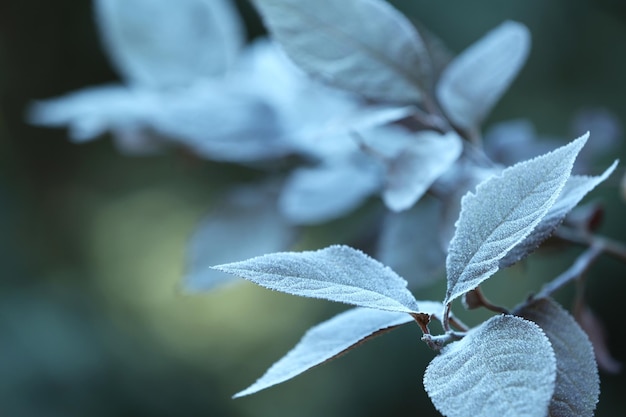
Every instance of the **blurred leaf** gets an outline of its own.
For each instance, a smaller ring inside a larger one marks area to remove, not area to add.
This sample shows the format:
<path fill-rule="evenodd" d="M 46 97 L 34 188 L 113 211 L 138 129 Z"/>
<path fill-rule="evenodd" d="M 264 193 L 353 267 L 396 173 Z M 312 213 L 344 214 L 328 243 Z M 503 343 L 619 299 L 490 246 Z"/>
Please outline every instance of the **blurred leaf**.
<path fill-rule="evenodd" d="M 377 258 L 407 280 L 410 287 L 418 288 L 432 283 L 434 278 L 445 269 L 445 254 L 442 248 L 438 243 L 433 241 L 439 230 L 441 204 L 437 200 L 430 198 L 424 198 L 410 209 L 399 213 L 388 213 L 384 220 L 381 233 L 378 240 Z"/>
<path fill-rule="evenodd" d="M 573 317 L 552 299 L 539 299 L 528 306 L 514 313 L 526 319 L 533 321 L 542 328 L 549 340 L 555 353 L 557 369 L 555 389 L 549 408 L 549 416 L 554 417 L 567 417 L 572 416 L 589 417 L 593 416 L 599 396 L 599 378 L 592 346 L 586 334 L 575 321 Z"/>
<path fill-rule="evenodd" d="M 332 160 L 313 167 L 298 168 L 292 172 L 284 186 L 279 199 L 279 208 L 282 214 L 290 221 L 296 224 L 317 224 L 340 217 L 355 209 L 367 198 L 379 189 L 382 181 L 382 173 L 380 168 L 374 160 L 359 154 L 355 154 L 336 160 Z"/>
<path fill-rule="evenodd" d="M 187 250 L 188 266 L 184 281 L 185 289 L 191 291 L 206 291 L 236 279 L 232 275 L 212 269 L 213 265 L 240 260 L 273 252 L 286 250 L 294 240 L 296 231 L 278 213 L 275 206 L 275 194 L 265 187 L 250 187 L 236 188 L 219 202 L 213 210 L 202 222 L 195 231 L 191 239 Z"/>
<path fill-rule="evenodd" d="M 360 306 L 385 310 L 411 313 L 420 311 L 414 297 L 406 288 L 407 282 L 389 268 L 358 250 L 345 246 L 335 245 L 316 251 L 274 253 L 239 262 L 216 266 L 217 270 L 240 276 L 266 288 L 300 296 L 318 298 Z"/>
<path fill-rule="evenodd" d="M 468 193 L 462 198 L 460 215 L 456 225 L 456 232 L 451 242 L 446 263 L 448 279 L 448 287 L 445 300 L 446 304 L 466 292 L 475 288 L 498 270 L 498 263 L 510 250 L 521 242 L 532 232 L 555 202 L 569 177 L 575 159 L 587 140 L 588 134 L 567 145 L 547 154 L 515 165 L 504 170 L 501 175 L 492 177 L 477 186 L 475 193 Z"/>
<path fill-rule="evenodd" d="M 126 130 L 134 132 L 140 131 L 148 126 L 149 115 L 159 106 L 161 99 L 159 95 L 145 90 L 132 90 L 119 85 L 104 85 L 106 86 L 90 87 L 55 98 L 34 102 L 27 111 L 27 120 L 34 125 L 54 127 L 68 127 L 70 139 L 77 143 L 85 142 L 111 131 L 120 132 Z M 158 149 L 158 141 L 153 140 L 144 144 L 143 150 L 147 153 Z"/>
<path fill-rule="evenodd" d="M 211 160 L 246 163 L 285 156 L 294 150 L 290 144 L 282 138 L 282 129 L 280 117 L 267 103 L 263 98 L 238 89 L 228 84 L 217 82 L 197 83 L 187 90 L 178 90 L 176 94 L 164 95 L 159 107 L 151 114 L 150 123 L 154 130 L 189 149 L 198 155 Z"/>
<path fill-rule="evenodd" d="M 444 135 L 433 131 L 422 131 L 415 133 L 407 133 L 414 140 L 394 158 L 389 162 L 385 186 L 383 190 L 383 199 L 387 207 L 394 211 L 401 211 L 409 208 L 419 200 L 437 178 L 447 171 L 460 155 L 463 147 L 461 138 L 455 133 L 451 132 Z"/>
<path fill-rule="evenodd" d="M 268 28 L 293 61 L 311 75 L 342 88 L 361 94 L 370 99 L 399 103 L 418 103 L 431 76 L 431 64 L 423 43 L 417 32 L 403 15 L 383 0 L 346 0 L 342 1 L 324 0 L 313 2 L 305 2 L 298 0 L 255 0 L 256 4 Z"/>
<path fill-rule="evenodd" d="M 493 317 L 468 333 L 462 340 L 451 343 L 443 348 L 440 354 L 433 359 L 427 368 L 424 377 L 424 386 L 435 407 L 446 417 L 490 417 L 499 415 L 514 416 L 541 416 L 546 415 L 555 384 L 556 362 L 549 340 L 536 324 L 518 317 L 501 315 Z"/>
<path fill-rule="evenodd" d="M 603 323 L 587 305 L 577 306 L 575 313 L 576 319 L 591 341 L 597 363 L 600 369 L 611 374 L 619 374 L 623 368 L 623 364 L 614 358 L 609 350 L 607 340 L 608 335 L 605 327 Z"/>
<path fill-rule="evenodd" d="M 127 82 L 146 87 L 168 87 L 185 85 L 197 79 L 223 75 L 231 66 L 244 42 L 243 28 L 233 4 L 228 0 L 181 0 L 174 2 L 166 0 L 97 0 L 95 4 L 96 17 L 102 40 L 110 57 Z"/>
<path fill-rule="evenodd" d="M 452 61 L 442 74 L 436 90 L 438 100 L 446 114 L 455 125 L 464 129 L 477 129 L 499 99 L 506 91 L 526 60 L 530 46 L 530 35 L 528 29 L 523 25 L 517 22 L 507 21 L 491 31 L 476 43 L 472 45 Z"/>

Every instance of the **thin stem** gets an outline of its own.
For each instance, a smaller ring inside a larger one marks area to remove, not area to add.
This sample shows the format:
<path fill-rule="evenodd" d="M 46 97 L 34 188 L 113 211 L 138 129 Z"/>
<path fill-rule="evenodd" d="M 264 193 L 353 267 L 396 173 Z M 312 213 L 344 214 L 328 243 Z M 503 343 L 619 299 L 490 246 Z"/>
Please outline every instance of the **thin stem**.
<path fill-rule="evenodd" d="M 462 332 L 467 332 L 469 329 L 469 327 L 457 318 L 453 316 L 451 316 L 449 320 L 451 326 L 453 326 L 457 329 Z"/>
<path fill-rule="evenodd" d="M 581 277 L 590 267 L 593 263 L 605 250 L 604 246 L 598 242 L 596 242 L 578 257 L 572 266 L 543 287 L 539 293 L 531 298 L 534 299 L 546 298 L 550 296 L 555 292 L 570 282 Z"/>
<path fill-rule="evenodd" d="M 509 314 L 508 309 L 494 304 L 489 301 L 482 291 L 480 287 L 476 287 L 476 288 L 465 295 L 467 301 L 469 301 L 468 298 L 473 296 L 471 307 L 470 305 L 469 308 L 474 308 L 483 307 L 494 312 L 498 313 Z"/>
<path fill-rule="evenodd" d="M 579 232 L 573 229 L 565 227 L 560 227 L 555 234 L 555 237 L 568 242 L 584 246 L 601 246 L 604 252 L 626 263 L 626 245 L 620 242 L 610 238 L 602 236 Z"/>
<path fill-rule="evenodd" d="M 425 112 L 419 109 L 417 109 L 413 114 L 414 119 L 426 127 L 437 131 L 441 133 L 445 133 L 451 130 L 451 129 L 447 122 L 443 118 L 436 114 Z"/>
<path fill-rule="evenodd" d="M 459 332 L 454 332 L 450 331 L 442 335 L 437 335 L 435 336 L 428 334 L 423 335 L 422 340 L 432 349 L 438 351 L 442 349 L 446 344 L 450 342 L 455 341 L 462 339 L 465 335 L 465 333 Z"/>
<path fill-rule="evenodd" d="M 447 303 L 444 308 L 444 312 L 442 321 L 442 325 L 445 332 L 449 332 L 451 331 L 450 326 L 450 310 L 451 308 L 450 303 Z"/>

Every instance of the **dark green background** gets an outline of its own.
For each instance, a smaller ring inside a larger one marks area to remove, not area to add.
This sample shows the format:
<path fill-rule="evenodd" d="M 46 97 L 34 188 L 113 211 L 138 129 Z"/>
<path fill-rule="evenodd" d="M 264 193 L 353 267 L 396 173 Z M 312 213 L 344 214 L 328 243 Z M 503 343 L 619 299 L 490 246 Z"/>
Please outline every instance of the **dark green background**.
<path fill-rule="evenodd" d="M 184 269 L 184 245 L 195 224 L 210 207 L 212 196 L 226 185 L 251 176 L 251 172 L 195 159 L 175 151 L 159 157 L 131 158 L 119 155 L 107 139 L 80 146 L 67 142 L 64 131 L 28 127 L 23 121 L 24 108 L 31 100 L 55 96 L 87 86 L 112 82 L 118 78 L 100 47 L 88 0 L 3 0 L 0 9 L 0 416 L 15 417 L 133 416 L 312 416 L 419 416 L 437 415 L 422 388 L 421 376 L 432 354 L 419 340 L 420 332 L 412 325 L 375 340 L 331 364 L 316 369 L 292 381 L 249 398 L 232 401 L 229 396 L 251 383 L 275 360 L 285 353 L 308 327 L 341 310 L 340 306 L 273 293 L 245 284 L 202 296 L 186 296 L 177 289 Z M 582 107 L 607 107 L 623 122 L 626 118 L 626 4 L 618 0 L 592 1 L 577 0 L 473 1 L 399 0 L 393 3 L 438 35 L 457 52 L 506 19 L 524 22 L 533 33 L 533 49 L 526 67 L 489 122 L 521 117 L 532 119 L 541 133 L 569 138 L 571 116 Z M 610 331 L 610 346 L 617 358 L 626 362 L 626 329 L 622 305 L 626 289 L 625 266 L 613 260 L 602 260 L 589 275 L 590 302 Z M 537 255 L 491 282 L 486 289 L 491 297 L 510 306 L 566 267 L 578 250 L 551 251 Z M 606 201 L 606 220 L 601 232 L 626 241 L 625 206 L 618 194 L 622 168 L 592 196 Z M 596 416 L 614 416 L 626 413 L 626 377 L 602 374 L 602 392 Z M 261 27 L 248 3 L 239 2 L 254 36 Z M 442 298 L 443 286 L 418 294 L 417 298 Z M 595 166 L 598 171 L 619 155 L 610 155 Z M 322 241 L 334 240 L 328 229 L 323 229 Z M 572 291 L 560 294 L 567 305 Z M 483 316 L 468 315 L 469 323 Z"/>

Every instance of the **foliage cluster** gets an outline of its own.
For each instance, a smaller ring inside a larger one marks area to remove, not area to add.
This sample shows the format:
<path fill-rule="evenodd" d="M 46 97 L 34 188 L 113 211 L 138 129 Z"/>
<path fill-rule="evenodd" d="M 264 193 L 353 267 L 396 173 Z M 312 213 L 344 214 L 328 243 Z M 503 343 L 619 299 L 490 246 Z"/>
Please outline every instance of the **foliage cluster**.
<path fill-rule="evenodd" d="M 578 321 L 550 297 L 564 285 L 581 278 L 594 261 L 603 253 L 626 259 L 626 251 L 621 244 L 593 235 L 595 212 L 574 210 L 584 197 L 614 172 L 617 160 L 598 176 L 574 175 L 598 151 L 588 133 L 547 153 L 525 123 L 506 123 L 483 138 L 482 124 L 522 68 L 530 49 L 530 31 L 519 22 L 504 22 L 457 56 L 451 54 L 438 38 L 419 24 L 414 24 L 384 0 L 254 0 L 271 36 L 245 46 L 243 26 L 229 0 L 188 0 L 175 2 L 96 0 L 96 15 L 104 45 L 126 84 L 94 87 L 33 104 L 28 116 L 33 124 L 68 127 L 72 140 L 83 143 L 109 131 L 123 152 L 134 154 L 156 153 L 168 146 L 181 147 L 205 159 L 249 166 L 261 178 L 258 182 L 229 190 L 214 213 L 201 224 L 190 243 L 186 288 L 197 291 L 210 289 L 239 276 L 273 290 L 349 304 L 356 307 L 310 329 L 296 347 L 237 397 L 251 394 L 290 379 L 351 349 L 374 336 L 404 324 L 417 323 L 425 343 L 438 353 L 425 371 L 424 386 L 435 407 L 446 416 L 483 416 L 592 415 L 599 397 L 599 380 L 593 345 Z M 523 260 L 551 236 L 589 247 L 569 269 L 510 311 L 490 303 L 479 288 L 499 270 Z M 376 210 L 375 236 L 367 236 L 374 248 L 373 257 L 349 246 L 334 245 L 316 251 L 286 252 L 304 227 L 330 222 L 371 204 L 371 196 L 379 196 L 385 211 Z M 467 308 L 485 307 L 499 313 L 472 329 L 452 314 L 452 302 L 460 298 Z M 441 301 L 415 299 L 412 291 L 432 283 L 444 270 L 448 287 Z M 576 318 L 589 317 L 581 287 Z M 430 330 L 433 320 L 441 325 L 439 334 Z M 593 116 L 606 121 L 605 113 Z"/>

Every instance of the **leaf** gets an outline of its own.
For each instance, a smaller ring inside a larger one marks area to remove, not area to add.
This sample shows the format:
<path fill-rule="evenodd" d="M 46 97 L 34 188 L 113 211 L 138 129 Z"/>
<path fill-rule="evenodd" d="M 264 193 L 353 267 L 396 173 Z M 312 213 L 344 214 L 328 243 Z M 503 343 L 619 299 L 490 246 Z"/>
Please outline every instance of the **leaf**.
<path fill-rule="evenodd" d="M 451 343 L 443 348 L 440 354 L 433 359 L 427 368 L 424 377 L 424 386 L 435 407 L 446 417 L 545 416 L 554 390 L 556 371 L 556 361 L 550 343 L 538 325 L 518 317 L 501 315 L 493 317 L 468 333 L 462 340 Z"/>
<path fill-rule="evenodd" d="M 579 417 L 592 416 L 599 398 L 599 378 L 593 348 L 586 334 L 575 321 L 573 317 L 552 299 L 540 299 L 514 313 L 534 322 L 542 328 L 549 340 L 555 353 L 557 369 L 555 389 L 549 408 L 549 417 L 564 417 L 575 416 Z"/>
<path fill-rule="evenodd" d="M 198 78 L 221 76 L 231 66 L 244 42 L 243 28 L 236 11 L 231 2 L 227 0 L 181 0 L 174 2 L 167 0 L 98 0 L 95 4 L 96 19 L 102 40 L 108 54 L 127 82 L 148 87 L 164 87 L 184 85 Z"/>
<path fill-rule="evenodd" d="M 455 234 L 450 244 L 446 265 L 448 280 L 448 287 L 444 304 L 448 303 L 464 293 L 475 288 L 498 270 L 499 261 L 514 247 L 526 238 L 542 219 L 555 202 L 569 177 L 576 156 L 587 141 L 588 135 L 584 135 L 571 143 L 545 155 L 517 164 L 502 171 L 501 175 L 491 177 L 477 186 L 475 193 L 468 193 L 462 198 L 460 215 L 456 225 Z"/>
<path fill-rule="evenodd" d="M 335 136 L 374 128 L 403 119 L 415 113 L 416 108 L 412 106 L 382 105 L 370 105 L 365 107 L 361 106 L 351 111 L 328 118 L 321 123 L 319 121 L 312 126 L 300 133 L 303 140 L 319 142 L 320 138 L 328 136 Z"/>
<path fill-rule="evenodd" d="M 508 252 L 506 256 L 501 259 L 499 263 L 499 268 L 505 268 L 523 259 L 540 245 L 544 240 L 548 238 L 561 223 L 567 214 L 592 190 L 599 184 L 608 178 L 618 165 L 616 160 L 604 173 L 599 176 L 592 177 L 588 176 L 573 176 L 568 179 L 561 193 L 556 201 L 533 231 L 521 242 Z"/>
<path fill-rule="evenodd" d="M 383 222 L 381 233 L 378 240 L 377 257 L 382 263 L 390 267 L 409 282 L 409 288 L 416 288 L 431 284 L 444 271 L 445 263 L 445 252 L 436 239 L 440 221 L 441 203 L 437 200 L 427 197 L 422 199 L 410 209 L 399 213 L 388 213 Z"/>
<path fill-rule="evenodd" d="M 585 303 L 580 303 L 576 308 L 574 313 L 577 321 L 588 337 L 593 347 L 596 361 L 599 368 L 605 372 L 612 374 L 619 374 L 623 368 L 623 364 L 614 358 L 609 349 L 608 344 L 608 334 L 605 325 Z"/>
<path fill-rule="evenodd" d="M 528 29 L 523 25 L 517 22 L 507 21 L 491 31 L 487 35 L 471 46 L 453 60 L 443 72 L 437 85 L 436 94 L 442 108 L 453 123 L 458 127 L 465 129 L 474 129 L 478 127 L 496 103 L 505 92 L 525 62 L 530 48 L 530 35 Z"/>
<path fill-rule="evenodd" d="M 280 117 L 262 98 L 247 92 L 241 91 L 223 82 L 195 83 L 193 88 L 176 90 L 173 94 L 165 94 L 159 106 L 153 110 L 150 121 L 153 129 L 200 156 L 211 160 L 241 163 L 261 161 L 285 156 L 292 152 L 291 145 L 281 138 L 283 132 Z"/>
<path fill-rule="evenodd" d="M 426 49 L 416 30 L 404 16 L 386 2 L 379 0 L 319 0 L 314 2 L 297 0 L 256 0 L 255 3 L 272 35 L 283 47 L 290 58 L 306 72 L 334 85 L 360 94 L 370 99 L 398 103 L 415 103 L 419 102 L 431 76 L 431 66 Z"/>
<path fill-rule="evenodd" d="M 218 270 L 242 277 L 266 288 L 296 295 L 322 299 L 383 310 L 412 313 L 420 311 L 414 297 L 406 288 L 407 282 L 389 268 L 358 250 L 345 246 L 334 245 L 323 249 L 315 251 L 274 253 L 239 262 L 213 267 Z"/>
<path fill-rule="evenodd" d="M 401 211 L 409 208 L 422 197 L 435 180 L 441 176 L 460 156 L 463 147 L 461 138 L 455 133 L 451 132 L 443 135 L 433 131 L 422 131 L 411 134 L 413 142 L 389 162 L 387 171 L 386 184 L 383 190 L 383 199 L 387 207 L 394 211 Z"/>
<path fill-rule="evenodd" d="M 290 221 L 296 224 L 317 224 L 338 218 L 355 209 L 369 197 L 379 189 L 382 181 L 382 174 L 379 166 L 372 160 L 358 154 L 335 160 L 329 161 L 314 167 L 299 168 L 290 175 L 279 198 L 279 208 L 282 214 Z"/>
<path fill-rule="evenodd" d="M 291 351 L 269 368 L 267 372 L 251 386 L 236 394 L 234 398 L 249 395 L 292 378 L 316 366 L 336 358 L 364 342 L 382 333 L 393 329 L 403 324 L 413 321 L 412 317 L 406 313 L 382 311 L 365 308 L 354 308 L 338 315 L 329 320 L 311 328 Z"/>
<path fill-rule="evenodd" d="M 28 110 L 27 116 L 28 122 L 38 126 L 61 127 L 68 126 L 70 139 L 74 142 L 78 143 L 92 140 L 105 133 L 114 127 L 120 128 L 130 125 L 142 125 L 142 116 L 154 97 L 148 94 L 142 94 L 128 89 L 120 85 L 104 85 L 106 86 L 91 87 L 72 92 L 59 97 L 35 102 Z"/>
<path fill-rule="evenodd" d="M 211 212 L 198 226 L 190 240 L 187 251 L 187 269 L 184 279 L 184 289 L 193 292 L 210 290 L 237 279 L 231 275 L 212 269 L 211 266 L 220 263 L 230 262 L 271 252 L 286 250 L 295 239 L 295 230 L 278 213 L 275 206 L 275 194 L 268 186 L 255 186 L 236 188 L 218 202 Z"/>

